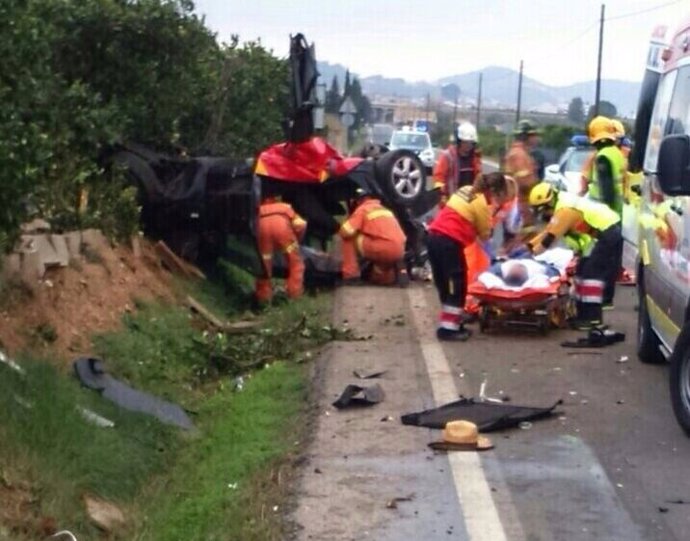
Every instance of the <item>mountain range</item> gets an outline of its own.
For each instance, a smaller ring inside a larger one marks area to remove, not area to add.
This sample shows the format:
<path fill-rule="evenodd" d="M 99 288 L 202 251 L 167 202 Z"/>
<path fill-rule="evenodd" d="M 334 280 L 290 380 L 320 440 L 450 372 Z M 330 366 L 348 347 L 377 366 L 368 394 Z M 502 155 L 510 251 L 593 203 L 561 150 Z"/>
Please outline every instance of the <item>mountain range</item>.
<path fill-rule="evenodd" d="M 461 89 L 460 102 L 467 104 L 474 104 L 477 96 L 480 72 L 483 78 L 482 91 L 482 104 L 487 107 L 514 107 L 516 102 L 519 73 L 507 67 L 489 66 L 484 69 L 461 74 L 444 77 L 434 82 L 411 82 L 401 78 L 389 78 L 378 75 L 361 78 L 354 73 L 350 75 L 359 79 L 363 90 L 370 98 L 383 97 L 403 97 L 413 99 L 425 99 L 428 94 L 433 99 L 442 98 L 442 86 L 454 83 Z M 541 110 L 546 112 L 565 108 L 574 97 L 581 97 L 586 105 L 594 101 L 596 81 L 587 81 L 564 86 L 550 86 L 529 77 L 523 76 L 522 105 L 524 109 Z M 631 117 L 635 114 L 640 86 L 640 82 L 626 81 L 611 79 L 602 79 L 601 88 L 601 98 L 615 105 L 622 116 Z M 319 61 L 318 66 L 322 81 L 329 86 L 335 75 L 338 79 L 342 91 L 346 69 L 343 65 Z"/>

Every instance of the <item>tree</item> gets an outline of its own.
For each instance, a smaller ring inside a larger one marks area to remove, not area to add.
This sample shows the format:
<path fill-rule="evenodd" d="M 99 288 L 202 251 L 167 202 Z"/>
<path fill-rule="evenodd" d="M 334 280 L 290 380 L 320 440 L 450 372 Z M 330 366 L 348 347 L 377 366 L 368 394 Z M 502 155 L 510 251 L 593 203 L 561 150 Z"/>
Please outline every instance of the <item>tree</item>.
<path fill-rule="evenodd" d="M 326 94 L 325 113 L 337 114 L 340 104 L 342 98 L 341 97 L 338 80 L 336 75 L 334 75 L 331 84 L 330 88 Z"/>
<path fill-rule="evenodd" d="M 343 94 L 346 98 L 349 95 L 351 87 L 351 78 L 349 70 L 349 68 L 346 72 L 344 84 L 344 90 Z"/>
<path fill-rule="evenodd" d="M 583 100 L 579 97 L 574 97 L 571 101 L 568 107 L 568 119 L 574 124 L 578 125 L 582 125 L 585 119 L 584 107 Z"/>
<path fill-rule="evenodd" d="M 599 104 L 599 115 L 611 118 L 615 118 L 617 115 L 617 110 L 616 106 L 612 103 L 608 101 L 602 100 Z M 595 115 L 595 105 L 590 106 L 587 117 L 591 120 Z"/>
<path fill-rule="evenodd" d="M 355 129 L 359 128 L 361 124 L 369 122 L 372 113 L 370 100 L 363 94 L 360 82 L 357 78 L 354 78 L 350 86 L 349 96 L 352 100 L 357 110 L 357 113 L 354 126 Z"/>

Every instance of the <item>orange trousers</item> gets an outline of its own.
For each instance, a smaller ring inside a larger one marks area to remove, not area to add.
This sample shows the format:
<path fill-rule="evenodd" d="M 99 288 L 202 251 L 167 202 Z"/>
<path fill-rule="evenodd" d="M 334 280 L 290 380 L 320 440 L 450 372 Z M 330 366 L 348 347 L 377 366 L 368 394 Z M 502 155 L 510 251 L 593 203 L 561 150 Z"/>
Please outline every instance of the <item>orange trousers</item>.
<path fill-rule="evenodd" d="M 477 280 L 478 276 L 489 268 L 491 263 L 489 257 L 479 242 L 475 242 L 467 246 L 464 250 L 467 267 L 467 283 L 468 285 Z M 468 295 L 466 300 L 465 309 L 466 313 L 475 314 L 479 312 L 479 304 L 476 299 Z"/>
<path fill-rule="evenodd" d="M 265 302 L 270 301 L 272 297 L 272 269 L 274 252 L 282 252 L 287 259 L 288 269 L 286 284 L 287 295 L 291 298 L 296 298 L 302 295 L 303 287 L 304 265 L 300 254 L 298 238 L 288 219 L 281 215 L 272 215 L 260 218 L 258 226 L 258 244 L 266 276 L 256 278 L 255 289 L 255 294 L 258 301 Z"/>
<path fill-rule="evenodd" d="M 372 283 L 378 285 L 391 285 L 396 283 L 396 268 L 404 259 L 404 246 L 386 239 L 368 237 L 359 233 L 353 237 L 342 240 L 342 274 L 344 279 L 356 278 L 360 276 L 360 270 L 358 256 L 373 263 L 372 270 L 367 279 Z"/>

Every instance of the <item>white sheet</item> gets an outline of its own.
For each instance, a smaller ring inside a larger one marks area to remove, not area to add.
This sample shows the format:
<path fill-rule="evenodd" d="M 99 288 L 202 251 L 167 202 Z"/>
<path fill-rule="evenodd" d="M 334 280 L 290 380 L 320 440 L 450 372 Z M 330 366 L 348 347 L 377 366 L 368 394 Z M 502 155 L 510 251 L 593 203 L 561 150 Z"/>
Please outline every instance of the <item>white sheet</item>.
<path fill-rule="evenodd" d="M 498 289 L 510 291 L 520 291 L 525 289 L 538 288 L 548 288 L 551 283 L 559 280 L 559 277 L 550 277 L 544 274 L 538 274 L 538 267 L 535 262 L 546 263 L 555 266 L 560 272 L 563 275 L 573 256 L 573 251 L 562 248 L 554 248 L 549 250 L 532 259 L 516 260 L 511 260 L 523 264 L 528 268 L 528 272 L 531 276 L 525 283 L 518 287 L 506 285 L 502 278 L 488 271 L 484 272 L 478 277 L 478 281 L 484 285 L 487 289 Z"/>

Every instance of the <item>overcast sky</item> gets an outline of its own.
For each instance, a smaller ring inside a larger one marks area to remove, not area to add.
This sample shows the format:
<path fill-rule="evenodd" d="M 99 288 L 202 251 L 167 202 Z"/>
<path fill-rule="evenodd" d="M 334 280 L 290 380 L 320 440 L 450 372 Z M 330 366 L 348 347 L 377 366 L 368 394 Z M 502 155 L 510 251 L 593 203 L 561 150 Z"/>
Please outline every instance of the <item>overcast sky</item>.
<path fill-rule="evenodd" d="M 342 64 L 362 76 L 379 74 L 390 77 L 430 81 L 492 65 L 508 66 L 518 70 L 520 58 L 525 60 L 525 74 L 549 85 L 563 85 L 595 78 L 600 0 L 195 0 L 197 12 L 206 16 L 206 21 L 222 41 L 229 41 L 231 34 L 238 34 L 242 41 L 259 39 L 278 56 L 287 56 L 290 33 L 303 32 L 309 41 L 315 42 L 318 60 Z M 630 80 L 641 80 L 648 39 L 653 28 L 660 23 L 674 26 L 690 15 L 690 0 L 607 0 L 604 38 L 603 77 Z"/>

